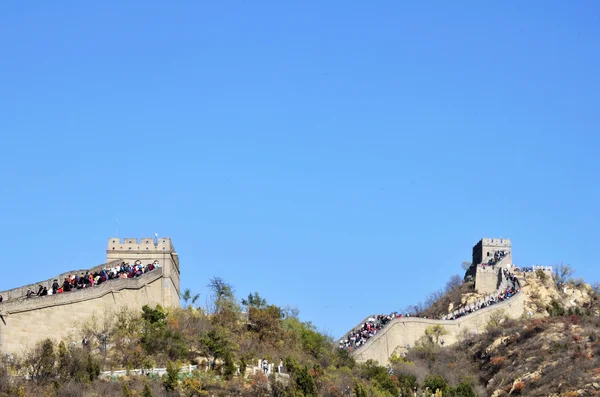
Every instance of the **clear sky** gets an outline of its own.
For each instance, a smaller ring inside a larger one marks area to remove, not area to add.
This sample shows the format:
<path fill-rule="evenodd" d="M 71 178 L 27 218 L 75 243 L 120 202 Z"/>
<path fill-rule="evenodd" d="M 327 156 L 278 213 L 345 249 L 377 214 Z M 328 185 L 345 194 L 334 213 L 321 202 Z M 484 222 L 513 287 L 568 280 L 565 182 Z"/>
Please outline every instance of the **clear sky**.
<path fill-rule="evenodd" d="M 338 337 L 369 314 L 399 310 L 422 300 L 460 270 L 460 262 L 470 259 L 472 246 L 482 237 L 511 237 L 515 262 L 519 265 L 569 263 L 588 281 L 599 279 L 599 247 L 600 7 L 598 1 L 458 2 L 304 2 L 7 1 L 0 4 L 0 135 L 2 290 L 49 278 L 64 271 L 103 263 L 107 240 L 118 232 L 118 237 L 170 236 L 182 260 L 182 285 L 207 297 L 208 278 L 219 275 L 236 287 L 239 298 L 256 290 L 274 304 L 297 306 L 303 319 L 312 321 L 321 329 Z"/>

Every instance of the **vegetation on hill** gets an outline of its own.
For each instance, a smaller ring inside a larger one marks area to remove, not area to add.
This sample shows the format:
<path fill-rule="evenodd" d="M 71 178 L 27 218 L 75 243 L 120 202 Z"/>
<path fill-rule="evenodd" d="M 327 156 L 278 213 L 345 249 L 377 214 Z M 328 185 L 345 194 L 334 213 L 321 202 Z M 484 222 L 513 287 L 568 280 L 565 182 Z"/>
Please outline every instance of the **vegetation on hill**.
<path fill-rule="evenodd" d="M 319 331 L 311 323 L 301 321 L 296 310 L 274 306 L 256 292 L 238 301 L 233 286 L 218 278 L 210 279 L 211 301 L 204 310 L 196 305 L 198 297 L 187 291 L 183 294 L 184 308 L 167 310 L 159 306 L 144 307 L 139 313 L 125 310 L 89 320 L 75 337 L 83 343 L 47 340 L 19 357 L 3 357 L 0 366 L 0 396 L 270 396 L 385 397 L 407 395 L 416 389 L 430 391 L 445 396 L 482 396 L 525 395 L 529 396 L 597 394 L 600 389 L 600 290 L 570 278 L 562 281 L 558 290 L 556 280 L 542 280 L 543 275 L 532 273 L 528 286 L 536 282 L 557 293 L 535 303 L 544 306 L 544 319 L 526 315 L 520 320 L 507 320 L 501 313 L 491 318 L 485 333 L 477 335 L 465 333 L 457 345 L 443 347 L 441 343 L 445 330 L 443 326 L 432 326 L 412 349 L 405 354 L 392 356 L 389 369 L 374 362 L 356 363 L 347 351 L 336 348 L 333 339 Z M 121 378 L 99 377 L 102 370 L 146 369 L 166 366 L 166 375 L 143 376 L 130 374 Z M 264 375 L 257 365 L 260 358 L 277 365 L 283 361 L 285 375 Z M 453 281 L 436 301 L 442 307 L 467 285 Z M 585 290 L 585 297 L 574 303 L 574 290 Z M 180 370 L 191 364 L 199 368 L 191 373 Z"/>

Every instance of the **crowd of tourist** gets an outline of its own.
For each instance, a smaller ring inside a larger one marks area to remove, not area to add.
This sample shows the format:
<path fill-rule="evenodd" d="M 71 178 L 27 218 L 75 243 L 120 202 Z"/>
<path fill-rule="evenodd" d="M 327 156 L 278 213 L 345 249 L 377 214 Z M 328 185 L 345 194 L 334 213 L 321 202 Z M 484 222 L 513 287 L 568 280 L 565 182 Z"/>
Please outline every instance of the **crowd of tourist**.
<path fill-rule="evenodd" d="M 494 294 L 490 294 L 487 298 L 483 300 L 460 309 L 452 313 L 447 315 L 439 319 L 450 320 L 454 320 L 477 311 L 483 308 L 488 307 L 506 300 L 517 294 L 520 290 L 519 282 L 516 276 L 507 269 L 502 269 L 503 277 L 507 282 L 507 286 L 499 290 Z"/>
<path fill-rule="evenodd" d="M 92 272 L 88 271 L 79 275 L 75 274 L 67 276 L 60 284 L 58 279 L 54 279 L 53 283 L 50 290 L 46 286 L 39 285 L 37 292 L 28 287 L 26 294 L 27 299 L 34 296 L 44 296 L 58 294 L 93 287 L 114 279 L 123 279 L 140 277 L 142 275 L 160 267 L 158 260 L 144 266 L 138 259 L 132 267 L 129 263 L 123 262 L 118 266 L 110 268 L 106 268 Z M 2 301 L 0 296 L 0 302 Z"/>
<path fill-rule="evenodd" d="M 553 271 L 552 266 L 548 266 L 534 265 L 534 266 L 519 268 L 521 267 L 515 267 L 515 270 L 518 271 L 525 273 L 530 272 L 536 272 L 537 270 L 548 271 L 552 272 Z"/>
<path fill-rule="evenodd" d="M 393 313 L 388 315 L 378 315 L 369 317 L 359 328 L 352 331 L 348 334 L 346 338 L 340 341 L 340 349 L 347 349 L 351 350 L 359 347 L 365 344 L 370 338 L 374 336 L 387 324 L 395 318 L 403 316 L 396 313 Z"/>
<path fill-rule="evenodd" d="M 487 298 L 455 311 L 453 313 L 437 318 L 439 320 L 454 320 L 475 312 L 483 308 L 491 306 L 509 299 L 515 295 L 520 291 L 520 285 L 516 275 L 507 269 L 502 269 L 503 278 L 506 282 L 502 286 L 496 293 L 490 294 Z M 339 343 L 339 348 L 351 350 L 361 347 L 371 338 L 381 331 L 383 327 L 395 318 L 403 318 L 402 314 L 395 312 L 389 315 L 383 315 L 373 316 L 367 319 L 359 328 L 352 331 L 343 339 Z M 493 255 L 496 261 L 489 266 L 492 266 L 506 256 L 507 251 L 498 251 L 498 255 Z M 421 317 L 413 315 L 413 317 L 428 319 L 434 319 L 431 317 Z M 407 312 L 406 317 L 411 317 Z"/>
<path fill-rule="evenodd" d="M 508 255 L 508 251 L 504 250 L 502 250 L 494 252 L 494 256 L 491 258 L 486 262 L 481 263 L 481 265 L 484 269 L 488 266 L 493 266 L 500 262 L 504 257 Z"/>

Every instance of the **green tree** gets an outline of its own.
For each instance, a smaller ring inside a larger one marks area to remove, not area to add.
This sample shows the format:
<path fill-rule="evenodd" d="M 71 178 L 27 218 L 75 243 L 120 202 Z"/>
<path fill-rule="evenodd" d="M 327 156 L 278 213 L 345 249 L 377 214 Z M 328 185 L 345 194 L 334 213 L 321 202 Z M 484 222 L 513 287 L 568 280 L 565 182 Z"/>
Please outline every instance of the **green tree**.
<path fill-rule="evenodd" d="M 152 354 L 166 353 L 170 360 L 176 360 L 185 358 L 189 354 L 189 349 L 183 336 L 179 331 L 167 325 L 167 320 L 169 313 L 158 304 L 154 309 L 146 305 L 142 306 L 142 321 L 143 319 L 142 329 L 141 344 L 147 354 Z"/>
<path fill-rule="evenodd" d="M 91 354 L 87 353 L 87 363 L 86 370 L 89 381 L 93 382 L 93 381 L 99 377 L 100 373 L 100 365 L 98 361 L 93 358 Z"/>
<path fill-rule="evenodd" d="M 399 390 L 398 385 L 391 376 L 387 368 L 379 365 L 375 361 L 371 360 L 367 360 L 364 364 L 361 365 L 361 372 L 364 377 L 369 380 L 372 380 L 377 389 L 387 392 L 394 396 L 398 396 Z"/>
<path fill-rule="evenodd" d="M 566 312 L 565 308 L 555 299 L 552 299 L 551 303 L 547 308 L 548 313 L 553 317 L 560 317 L 565 316 Z"/>
<path fill-rule="evenodd" d="M 144 360 L 144 356 L 143 351 L 140 347 L 140 337 L 143 333 L 143 327 L 144 321 L 140 316 L 139 312 L 135 312 L 126 308 L 123 308 L 116 313 L 114 327 L 111 333 L 111 338 L 114 348 L 112 349 L 116 357 L 117 363 L 127 368 L 139 368 Z"/>
<path fill-rule="evenodd" d="M 347 349 L 336 349 L 336 367 L 338 368 L 347 367 L 351 369 L 355 367 L 356 363 L 355 359 Z"/>
<path fill-rule="evenodd" d="M 163 377 L 163 384 L 166 390 L 170 392 L 176 390 L 179 380 L 179 376 L 180 368 L 179 364 L 168 361 L 166 369 L 167 373 Z"/>
<path fill-rule="evenodd" d="M 315 381 L 311 374 L 310 374 L 308 366 L 304 365 L 298 368 L 294 375 L 295 384 L 305 397 L 317 397 L 317 389 Z"/>
<path fill-rule="evenodd" d="M 436 392 L 436 390 L 440 390 L 444 395 L 448 390 L 448 385 L 445 379 L 440 375 L 435 374 L 431 374 L 426 376 L 423 382 L 423 387 L 428 388 L 432 392 Z"/>
<path fill-rule="evenodd" d="M 418 383 L 417 378 L 415 375 L 399 373 L 400 374 L 395 375 L 398 381 L 399 386 L 400 390 L 403 395 L 411 395 L 414 389 L 418 388 Z"/>
<path fill-rule="evenodd" d="M 52 380 L 56 375 L 56 355 L 54 349 L 54 342 L 50 339 L 45 339 L 37 344 L 37 346 L 31 351 L 26 354 L 25 363 L 33 380 L 39 383 L 43 383 Z"/>
<path fill-rule="evenodd" d="M 442 325 L 438 324 L 430 326 L 425 329 L 425 335 L 433 342 L 437 345 L 438 344 L 441 337 L 448 334 L 448 331 Z"/>
<path fill-rule="evenodd" d="M 224 368 L 223 375 L 225 379 L 230 380 L 234 377 L 236 370 L 232 352 L 228 351 L 224 356 Z"/>
<path fill-rule="evenodd" d="M 185 289 L 183 295 L 182 293 L 182 298 L 184 302 L 184 305 L 188 307 L 188 309 L 192 309 L 196 303 L 200 296 L 200 294 L 196 294 L 192 295 L 191 289 L 187 288 L 189 289 Z"/>
<path fill-rule="evenodd" d="M 357 397 L 368 397 L 368 395 L 367 391 L 363 385 L 359 383 L 355 383 L 354 388 L 354 396 Z"/>
<path fill-rule="evenodd" d="M 203 336 L 200 339 L 200 346 L 208 360 L 212 362 L 211 368 L 215 368 L 215 361 L 218 359 L 223 359 L 231 355 L 231 351 L 232 345 L 224 329 L 219 327 L 215 327 Z"/>
<path fill-rule="evenodd" d="M 472 384 L 466 381 L 463 381 L 457 385 L 451 392 L 450 394 L 451 394 L 456 397 L 477 397 L 477 394 L 475 392 Z"/>
<path fill-rule="evenodd" d="M 249 320 L 251 329 L 257 333 L 260 341 L 268 341 L 273 342 L 279 339 L 282 335 L 283 315 L 279 307 L 274 305 L 270 305 L 261 309 L 253 306 L 249 306 Z"/>
<path fill-rule="evenodd" d="M 254 292 L 254 294 L 250 294 L 248 295 L 248 299 L 242 299 L 241 303 L 245 306 L 260 309 L 267 307 L 267 301 L 258 294 L 258 292 Z"/>

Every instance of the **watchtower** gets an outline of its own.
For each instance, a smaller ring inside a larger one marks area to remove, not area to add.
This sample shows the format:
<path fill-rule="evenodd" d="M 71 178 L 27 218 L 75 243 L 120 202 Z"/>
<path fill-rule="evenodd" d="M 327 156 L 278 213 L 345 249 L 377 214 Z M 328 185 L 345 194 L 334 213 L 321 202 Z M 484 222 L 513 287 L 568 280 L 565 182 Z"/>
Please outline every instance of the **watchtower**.
<path fill-rule="evenodd" d="M 495 253 L 501 251 L 505 252 L 503 259 L 503 263 L 512 264 L 512 252 L 510 239 L 494 238 L 483 238 L 473 247 L 472 254 L 472 264 L 475 265 L 486 263 L 494 259 Z"/>
<path fill-rule="evenodd" d="M 179 258 L 172 243 L 170 238 L 162 237 L 154 238 L 143 238 L 139 240 L 136 238 L 109 238 L 107 250 L 107 263 L 118 260 L 132 265 L 139 261 L 144 265 L 157 261 L 163 269 L 163 275 L 161 287 L 162 293 L 162 301 L 164 306 L 179 307 L 180 303 L 180 279 Z"/>

